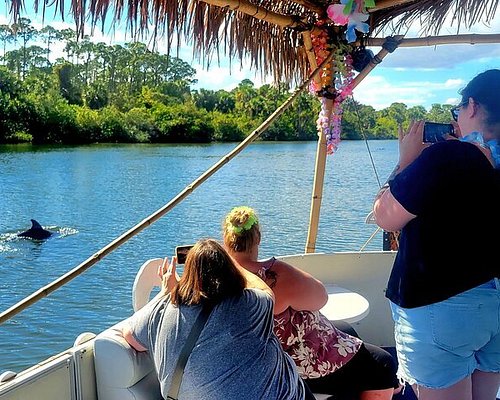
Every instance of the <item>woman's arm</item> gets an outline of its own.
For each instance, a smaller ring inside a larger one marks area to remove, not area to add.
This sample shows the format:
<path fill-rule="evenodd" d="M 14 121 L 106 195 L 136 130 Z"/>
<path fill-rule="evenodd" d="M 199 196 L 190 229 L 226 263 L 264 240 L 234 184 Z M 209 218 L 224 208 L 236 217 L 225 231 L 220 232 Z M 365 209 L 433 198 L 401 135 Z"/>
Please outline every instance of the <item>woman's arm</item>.
<path fill-rule="evenodd" d="M 256 288 L 262 290 L 271 296 L 272 299 L 275 300 L 275 296 L 272 289 L 267 285 L 264 281 L 254 274 L 250 272 L 243 267 L 237 264 L 237 266 L 247 283 L 246 288 Z"/>
<path fill-rule="evenodd" d="M 129 326 L 127 326 L 122 329 L 122 335 L 129 345 L 137 351 L 141 352 L 148 350 L 138 342 L 133 335 L 131 330 Z"/>
<path fill-rule="evenodd" d="M 290 307 L 296 310 L 304 310 L 315 311 L 319 310 L 325 305 L 328 300 L 328 294 L 322 282 L 318 280 L 308 273 L 296 268 L 291 265 L 277 259 L 272 268 L 277 275 L 276 284 L 273 288 L 275 295 L 275 309 L 274 313 L 278 314 Z"/>
<path fill-rule="evenodd" d="M 373 212 L 377 225 L 389 232 L 397 231 L 404 227 L 410 220 L 417 216 L 407 211 L 396 199 L 391 193 L 389 183 L 402 171 L 418 157 L 425 148 L 430 145 L 422 142 L 423 132 L 425 121 L 418 121 L 416 122 L 411 122 L 406 135 L 400 126 L 398 131 L 399 149 L 399 161 L 384 185 L 380 189 L 374 201 Z"/>
<path fill-rule="evenodd" d="M 387 231 L 392 232 L 397 231 L 404 227 L 409 221 L 417 216 L 407 211 L 394 197 L 388 187 L 383 187 L 375 200 L 373 207 L 373 212 L 377 225 Z"/>

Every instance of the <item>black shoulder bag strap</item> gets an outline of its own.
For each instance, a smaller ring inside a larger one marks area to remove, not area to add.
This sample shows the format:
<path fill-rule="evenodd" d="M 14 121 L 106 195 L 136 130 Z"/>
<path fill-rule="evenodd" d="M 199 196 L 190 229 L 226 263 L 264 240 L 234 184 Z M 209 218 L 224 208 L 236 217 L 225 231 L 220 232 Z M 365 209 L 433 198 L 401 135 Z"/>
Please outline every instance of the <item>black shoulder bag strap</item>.
<path fill-rule="evenodd" d="M 174 371 L 172 380 L 167 397 L 167 400 L 177 400 L 179 391 L 185 366 L 192 350 L 196 343 L 198 338 L 204 327 L 212 310 L 213 306 L 205 304 L 197 318 L 189 334 L 185 344 L 180 354 Z"/>

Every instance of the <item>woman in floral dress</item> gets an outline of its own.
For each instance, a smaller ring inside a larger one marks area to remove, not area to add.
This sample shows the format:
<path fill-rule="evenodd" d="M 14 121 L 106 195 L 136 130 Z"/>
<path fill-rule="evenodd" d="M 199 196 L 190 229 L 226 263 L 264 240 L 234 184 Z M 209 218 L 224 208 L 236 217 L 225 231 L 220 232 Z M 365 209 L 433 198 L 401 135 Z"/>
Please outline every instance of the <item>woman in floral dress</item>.
<path fill-rule="evenodd" d="M 309 274 L 275 258 L 258 262 L 258 252 L 261 236 L 258 218 L 254 210 L 248 207 L 235 207 L 227 216 L 223 222 L 223 236 L 226 249 L 239 264 L 260 277 L 271 287 L 275 295 L 274 314 L 274 330 L 283 348 L 293 359 L 301 376 L 314 392 L 334 395 L 338 398 L 353 400 L 390 400 L 398 386 L 395 361 L 389 353 L 379 347 L 365 343 L 358 338 L 338 330 L 319 310 L 326 304 L 328 296 L 323 284 Z"/>

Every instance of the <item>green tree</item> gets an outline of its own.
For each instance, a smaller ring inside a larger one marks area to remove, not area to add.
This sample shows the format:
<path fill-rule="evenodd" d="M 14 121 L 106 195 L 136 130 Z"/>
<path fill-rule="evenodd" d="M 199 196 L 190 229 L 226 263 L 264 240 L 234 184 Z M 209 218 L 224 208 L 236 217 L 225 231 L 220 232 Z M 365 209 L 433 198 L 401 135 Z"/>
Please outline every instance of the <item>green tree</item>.
<path fill-rule="evenodd" d="M 21 75 L 24 80 L 28 69 L 28 60 L 27 45 L 29 41 L 35 38 L 38 32 L 31 24 L 31 20 L 27 18 L 20 18 L 17 23 L 13 24 L 12 28 L 16 36 L 21 37 L 22 43 L 22 48 L 21 55 L 22 53 Z"/>
<path fill-rule="evenodd" d="M 452 107 L 452 105 L 432 104 L 431 108 L 427 114 L 425 119 L 429 121 L 443 123 L 449 123 L 451 119 L 451 115 L 450 111 Z"/>
<path fill-rule="evenodd" d="M 51 65 L 50 61 L 51 47 L 53 43 L 63 39 L 62 33 L 49 25 L 44 27 L 40 30 L 39 34 L 44 41 L 46 47 L 45 48 L 47 63 L 47 68 Z"/>
<path fill-rule="evenodd" d="M 411 120 L 415 121 L 425 119 L 427 112 L 427 110 L 422 106 L 415 106 L 408 109 L 407 112 L 408 121 L 412 121 Z"/>
<path fill-rule="evenodd" d="M 6 49 L 8 43 L 13 41 L 14 39 L 14 34 L 11 27 L 8 25 L 0 25 L 0 41 L 2 42 L 3 50 L 2 57 L 4 61 L 3 60 L 3 65 L 5 65 L 5 61 Z"/>

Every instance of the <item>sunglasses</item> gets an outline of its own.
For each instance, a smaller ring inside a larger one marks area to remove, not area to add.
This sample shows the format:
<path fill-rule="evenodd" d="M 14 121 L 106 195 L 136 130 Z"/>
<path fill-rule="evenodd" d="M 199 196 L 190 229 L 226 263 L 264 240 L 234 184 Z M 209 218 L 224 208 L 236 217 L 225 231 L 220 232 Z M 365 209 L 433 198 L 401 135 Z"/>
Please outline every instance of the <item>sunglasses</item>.
<path fill-rule="evenodd" d="M 463 102 L 458 105 L 454 107 L 450 110 L 454 121 L 457 122 L 460 111 L 461 108 L 469 103 L 469 101 L 465 101 L 467 102 Z"/>

